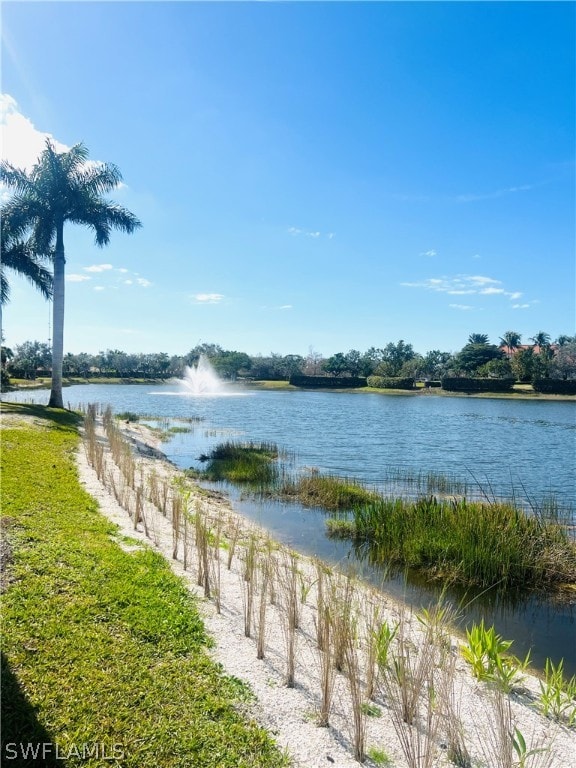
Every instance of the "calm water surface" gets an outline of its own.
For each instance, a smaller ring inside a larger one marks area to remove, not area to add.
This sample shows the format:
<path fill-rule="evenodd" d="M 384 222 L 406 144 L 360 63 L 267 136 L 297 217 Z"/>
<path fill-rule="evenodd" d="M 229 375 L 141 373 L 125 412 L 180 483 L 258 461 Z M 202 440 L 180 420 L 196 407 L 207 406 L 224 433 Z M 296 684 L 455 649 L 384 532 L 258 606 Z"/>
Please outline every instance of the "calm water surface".
<path fill-rule="evenodd" d="M 270 441 L 294 454 L 296 468 L 311 467 L 382 487 L 391 467 L 416 472 L 447 474 L 466 482 L 471 488 L 483 487 L 488 494 L 522 499 L 533 504 L 553 494 L 564 506 L 573 506 L 576 486 L 576 404 L 571 402 L 468 398 L 460 397 L 304 392 L 229 390 L 224 397 L 190 396 L 177 383 L 161 385 L 84 385 L 65 388 L 64 400 L 72 407 L 91 402 L 110 404 L 115 412 L 127 411 L 160 417 L 201 419 L 188 434 L 179 434 L 163 446 L 166 455 L 180 467 L 199 466 L 198 455 L 228 439 Z M 350 564 L 377 585 L 385 581 L 384 589 L 414 605 L 427 604 L 437 594 L 435 588 L 413 576 L 391 578 L 359 561 L 349 543 L 330 541 L 324 534 L 324 514 L 295 505 L 241 499 L 233 489 L 228 489 L 237 508 L 269 529 L 275 537 L 307 554 L 316 554 L 335 563 Z M 505 637 L 514 640 L 514 649 L 519 656 L 532 647 L 534 661 L 542 665 L 545 657 L 563 658 L 572 675 L 576 670 L 576 606 L 558 604 L 532 596 L 504 604 L 494 596 L 486 595 L 465 612 L 464 621 L 483 617 Z M 48 403 L 47 391 L 9 393 L 3 398 Z M 452 594 L 455 602 L 463 596 Z"/>

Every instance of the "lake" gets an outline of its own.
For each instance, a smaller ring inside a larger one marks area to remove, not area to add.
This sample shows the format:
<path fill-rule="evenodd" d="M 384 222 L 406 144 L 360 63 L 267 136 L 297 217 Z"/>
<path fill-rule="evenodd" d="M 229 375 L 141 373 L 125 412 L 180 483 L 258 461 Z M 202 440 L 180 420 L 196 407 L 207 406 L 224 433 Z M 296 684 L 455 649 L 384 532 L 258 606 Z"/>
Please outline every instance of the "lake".
<path fill-rule="evenodd" d="M 391 473 L 443 474 L 467 484 L 471 492 L 516 499 L 529 508 L 553 496 L 563 507 L 573 507 L 576 484 L 576 410 L 574 402 L 438 396 L 306 391 L 272 391 L 229 388 L 220 396 L 191 396 L 177 382 L 160 385 L 82 385 L 65 388 L 64 401 L 71 407 L 91 402 L 111 405 L 115 412 L 129 411 L 158 417 L 195 419 L 190 433 L 176 435 L 162 447 L 169 458 L 180 467 L 200 466 L 197 458 L 225 439 L 271 441 L 294 456 L 295 470 L 314 467 L 323 472 L 352 477 L 385 491 Z M 235 507 L 270 530 L 276 538 L 306 554 L 316 554 L 332 562 L 350 564 L 366 578 L 413 605 L 425 605 L 437 596 L 439 590 L 413 574 L 391 577 L 357 559 L 349 542 L 329 540 L 324 534 L 325 514 L 293 504 L 251 500 L 228 488 Z M 514 639 L 513 650 L 522 657 L 531 646 L 535 663 L 542 666 L 547 655 L 557 661 L 563 656 L 569 674 L 576 673 L 576 606 L 534 596 L 501 598 L 487 593 L 465 610 L 462 621 L 483 618 L 507 639 Z M 48 403 L 47 391 L 6 393 L 3 399 Z M 462 595 L 451 593 L 452 601 L 462 600 Z"/>

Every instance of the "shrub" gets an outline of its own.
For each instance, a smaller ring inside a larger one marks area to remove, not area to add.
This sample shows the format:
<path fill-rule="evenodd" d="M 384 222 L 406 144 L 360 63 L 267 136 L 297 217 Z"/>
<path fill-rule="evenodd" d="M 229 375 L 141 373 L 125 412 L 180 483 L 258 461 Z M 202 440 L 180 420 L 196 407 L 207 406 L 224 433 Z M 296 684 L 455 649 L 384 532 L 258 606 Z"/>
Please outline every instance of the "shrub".
<path fill-rule="evenodd" d="M 576 380 L 548 379 L 535 379 L 533 382 L 533 388 L 535 392 L 548 394 L 576 395 Z"/>
<path fill-rule="evenodd" d="M 294 386 L 311 389 L 320 388 L 337 389 L 360 388 L 365 387 L 367 382 L 366 378 L 362 377 L 350 377 L 318 376 L 292 375 L 289 380 L 289 383 Z"/>
<path fill-rule="evenodd" d="M 460 377 L 444 377 L 441 383 L 442 389 L 447 391 L 464 392 L 493 392 L 497 393 L 510 392 L 515 382 L 513 378 L 492 379 L 486 378 Z"/>
<path fill-rule="evenodd" d="M 415 382 L 414 378 L 391 377 L 377 376 L 368 376 L 367 383 L 369 387 L 381 389 L 401 389 L 412 390 L 415 386 Z"/>

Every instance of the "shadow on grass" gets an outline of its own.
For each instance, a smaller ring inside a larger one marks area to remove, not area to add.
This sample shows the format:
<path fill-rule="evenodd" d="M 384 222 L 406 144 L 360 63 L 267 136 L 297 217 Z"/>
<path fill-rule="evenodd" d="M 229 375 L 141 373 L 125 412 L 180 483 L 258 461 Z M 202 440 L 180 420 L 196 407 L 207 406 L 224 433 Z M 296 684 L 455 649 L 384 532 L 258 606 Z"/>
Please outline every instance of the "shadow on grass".
<path fill-rule="evenodd" d="M 64 762 L 55 756 L 56 749 L 52 738 L 38 719 L 36 711 L 26 697 L 3 652 L 1 658 L 1 717 L 2 727 L 0 764 L 17 768 L 53 768 L 64 766 Z"/>
<path fill-rule="evenodd" d="M 22 403 L 2 402 L 1 409 L 3 413 L 32 417 L 45 421 L 48 426 L 56 427 L 73 430 L 83 421 L 83 417 L 79 414 L 75 412 L 62 409 L 49 408 L 43 405 L 27 403 Z"/>

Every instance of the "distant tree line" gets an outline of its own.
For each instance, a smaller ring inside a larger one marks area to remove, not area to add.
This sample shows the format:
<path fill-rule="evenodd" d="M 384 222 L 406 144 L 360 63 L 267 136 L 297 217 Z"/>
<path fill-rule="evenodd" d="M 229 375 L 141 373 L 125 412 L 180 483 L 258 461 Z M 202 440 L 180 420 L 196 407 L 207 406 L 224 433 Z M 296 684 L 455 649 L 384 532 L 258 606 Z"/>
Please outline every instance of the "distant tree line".
<path fill-rule="evenodd" d="M 354 349 L 325 358 L 311 348 L 307 356 L 275 354 L 251 356 L 244 352 L 223 349 L 220 345 L 204 343 L 197 345 L 185 355 L 170 356 L 166 353 L 129 353 L 119 350 L 107 350 L 96 353 L 66 354 L 63 359 L 63 374 L 67 377 L 94 378 L 101 377 L 163 379 L 183 376 L 187 366 L 193 366 L 203 354 L 222 379 L 288 380 L 295 375 L 336 377 L 363 377 L 374 376 L 437 380 L 446 377 L 470 376 L 490 378 L 510 378 L 527 383 L 546 378 L 576 379 L 576 336 L 561 335 L 553 343 L 548 333 L 540 332 L 530 339 L 530 344 L 522 344 L 520 334 L 509 330 L 499 340 L 499 344 L 490 344 L 487 334 L 473 333 L 457 354 L 432 350 L 423 355 L 415 352 L 412 345 L 402 340 L 391 342 L 380 348 L 372 347 L 363 353 Z M 4 347 L 2 351 L 2 368 L 4 376 L 33 379 L 41 375 L 50 376 L 52 353 L 49 344 L 28 340 L 12 349 Z"/>

